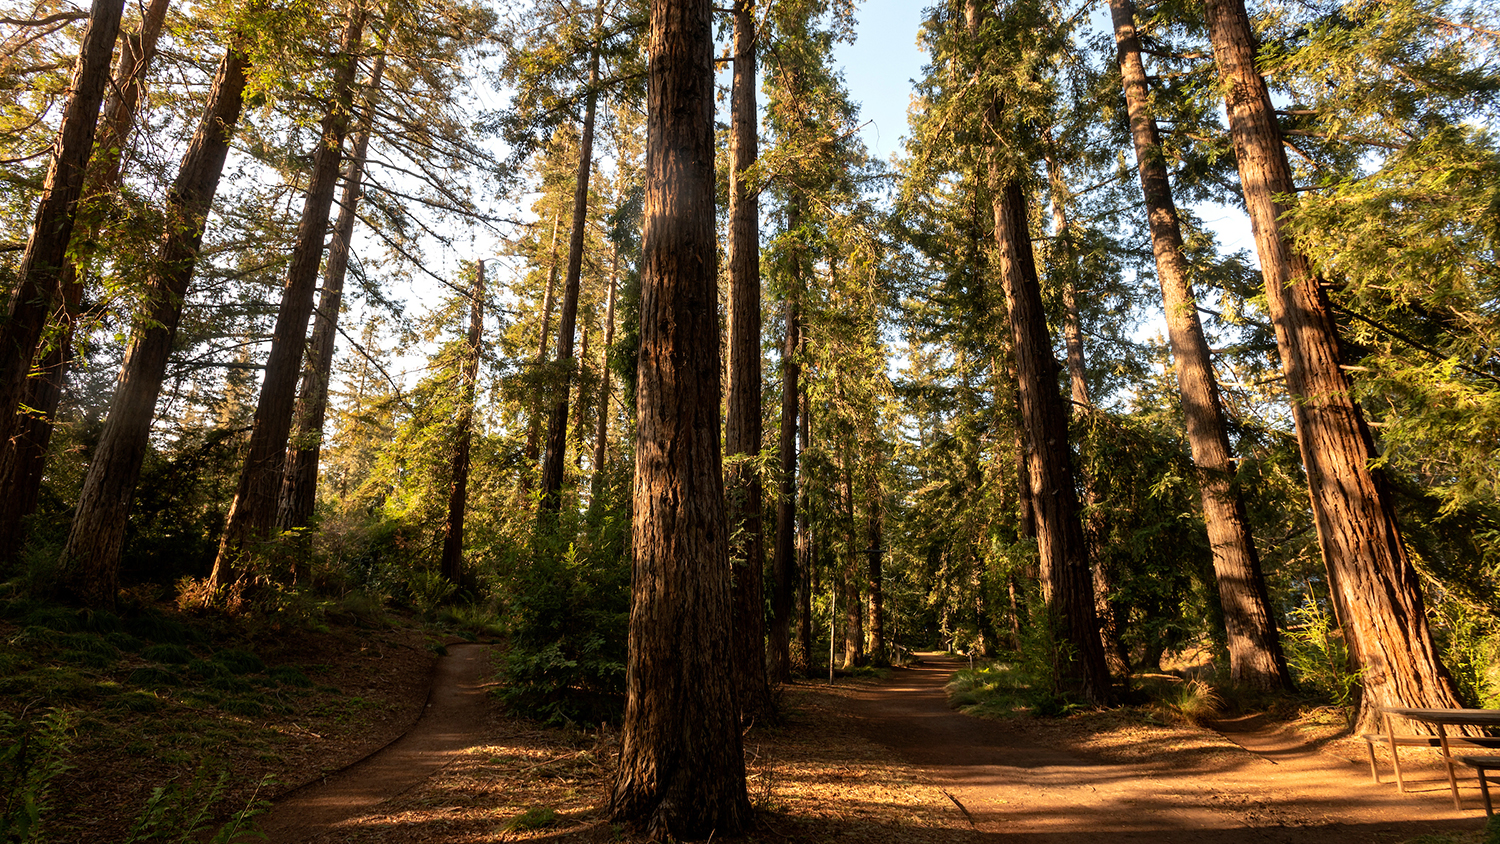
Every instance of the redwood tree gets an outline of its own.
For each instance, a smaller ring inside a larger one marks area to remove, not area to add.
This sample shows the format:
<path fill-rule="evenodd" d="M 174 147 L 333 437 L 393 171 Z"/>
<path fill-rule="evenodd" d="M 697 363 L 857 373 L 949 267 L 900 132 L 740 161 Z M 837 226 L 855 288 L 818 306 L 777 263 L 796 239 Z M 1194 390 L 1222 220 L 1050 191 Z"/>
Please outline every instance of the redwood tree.
<path fill-rule="evenodd" d="M 182 312 L 183 301 L 195 268 L 207 216 L 216 192 L 227 154 L 230 138 L 241 111 L 248 67 L 247 56 L 232 45 L 219 66 L 200 125 L 187 151 L 168 197 L 167 224 L 151 275 L 147 278 L 148 306 L 136 323 L 98 444 L 94 451 L 61 561 L 66 590 L 90 605 L 111 606 L 117 593 L 118 567 L 131 498 L 138 480 L 169 355 Z"/>
<path fill-rule="evenodd" d="M 474 284 L 470 294 L 471 302 L 470 323 L 461 378 L 459 416 L 456 422 L 456 438 L 451 465 L 449 505 L 443 532 L 443 545 L 440 567 L 441 574 L 453 584 L 461 584 L 465 510 L 467 502 L 471 444 L 477 379 L 481 353 L 481 336 L 483 325 L 483 301 L 485 294 L 484 261 L 477 264 Z"/>
<path fill-rule="evenodd" d="M 713 5 L 707 0 L 653 0 L 651 4 L 647 151 L 640 315 L 637 457 L 633 502 L 633 578 L 626 699 L 619 767 L 609 802 L 614 819 L 643 826 L 655 837 L 698 838 L 733 835 L 745 829 L 750 817 L 734 680 L 728 671 L 732 619 L 720 436 L 720 364 L 717 307 L 714 140 Z"/>
<path fill-rule="evenodd" d="M 357 1 L 351 5 L 349 20 L 336 56 L 331 101 L 323 121 L 276 323 L 245 462 L 228 516 L 211 577 L 216 589 L 235 583 L 242 573 L 242 555 L 268 537 L 275 520 L 293 418 L 298 378 L 317 286 L 322 253 L 350 115 L 353 84 L 365 18 L 365 8 Z"/>
<path fill-rule="evenodd" d="M 1191 285 L 1181 230 L 1155 117 L 1151 109 L 1148 81 L 1135 24 L 1133 0 L 1111 0 L 1110 4 L 1131 131 L 1152 241 L 1152 247 L 1176 370 L 1190 448 L 1197 473 L 1227 636 L 1231 683 L 1262 690 L 1289 688 L 1290 680 L 1242 496 L 1237 485 L 1219 389 Z"/>
<path fill-rule="evenodd" d="M 1296 191 L 1267 84 L 1255 64 L 1258 45 L 1242 0 L 1206 0 L 1205 8 L 1214 55 L 1223 88 L 1241 184 L 1264 277 L 1268 311 L 1275 330 L 1311 499 L 1311 506 L 1341 625 L 1363 684 L 1359 727 L 1372 730 L 1378 726 L 1378 706 L 1459 707 L 1451 679 L 1440 664 L 1427 622 L 1418 578 L 1400 533 L 1386 482 L 1370 463 L 1377 457 L 1371 434 L 1342 369 L 1339 336 L 1326 290 L 1284 233 L 1280 221 Z"/>
<path fill-rule="evenodd" d="M 762 436 L 760 231 L 758 189 L 747 174 L 758 156 L 757 71 L 755 8 L 752 0 L 737 0 L 734 6 L 735 33 L 732 102 L 729 237 L 730 317 L 728 351 L 728 401 L 724 447 L 730 459 L 726 481 L 730 524 L 734 609 L 734 669 L 744 718 L 765 714 L 772 704 L 767 680 L 762 572 L 764 561 L 761 482 L 758 460 Z"/>

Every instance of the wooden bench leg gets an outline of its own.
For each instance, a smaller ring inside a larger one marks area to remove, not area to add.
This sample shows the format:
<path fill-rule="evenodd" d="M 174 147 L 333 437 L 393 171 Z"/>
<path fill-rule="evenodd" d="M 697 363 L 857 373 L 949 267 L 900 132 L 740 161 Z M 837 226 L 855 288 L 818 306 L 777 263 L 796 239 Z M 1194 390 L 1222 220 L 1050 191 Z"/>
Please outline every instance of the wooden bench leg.
<path fill-rule="evenodd" d="M 1371 775 L 1374 783 L 1379 784 L 1381 781 L 1378 771 L 1376 758 L 1373 749 L 1373 742 L 1367 741 L 1367 750 Z"/>
<path fill-rule="evenodd" d="M 1486 768 L 1480 766 L 1477 771 L 1486 813 L 1487 816 L 1493 817 L 1494 813 L 1486 773 Z"/>
<path fill-rule="evenodd" d="M 1404 779 L 1394 734 L 1391 715 L 1387 714 L 1385 718 L 1385 723 L 1388 743 L 1391 753 L 1399 793 L 1405 793 Z"/>
<path fill-rule="evenodd" d="M 1463 809 L 1457 785 L 1454 764 L 1448 739 L 1444 725 L 1440 723 L 1437 726 L 1441 746 L 1441 750 L 1446 766 L 1454 803 L 1456 809 Z"/>

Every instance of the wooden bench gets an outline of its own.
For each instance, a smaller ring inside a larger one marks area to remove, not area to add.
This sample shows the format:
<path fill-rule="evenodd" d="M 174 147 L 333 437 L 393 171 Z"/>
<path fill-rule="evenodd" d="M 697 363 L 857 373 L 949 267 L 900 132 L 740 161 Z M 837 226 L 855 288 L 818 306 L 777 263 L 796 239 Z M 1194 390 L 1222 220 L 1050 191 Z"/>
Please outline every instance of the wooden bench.
<path fill-rule="evenodd" d="M 1400 735 L 1390 736 L 1379 733 L 1365 733 L 1360 738 L 1366 743 L 1371 775 L 1375 783 L 1381 783 L 1374 751 L 1376 743 L 1389 746 L 1393 743 L 1398 747 L 1417 747 L 1442 748 L 1442 739 L 1436 735 Z M 1489 749 L 1500 748 L 1500 737 L 1483 737 L 1449 736 L 1448 741 L 1449 745 L 1455 747 L 1473 747 Z M 1404 781 L 1398 755 L 1392 749 L 1393 763 L 1399 789 L 1404 791 Z M 1500 757 L 1466 757 L 1480 759 L 1500 759 Z M 1500 763 L 1491 767 L 1500 769 Z"/>
<path fill-rule="evenodd" d="M 1486 775 L 1487 771 L 1500 770 L 1500 756 L 1460 756 L 1456 758 L 1461 763 L 1476 769 L 1481 789 L 1487 816 L 1494 817 L 1494 812 Z"/>

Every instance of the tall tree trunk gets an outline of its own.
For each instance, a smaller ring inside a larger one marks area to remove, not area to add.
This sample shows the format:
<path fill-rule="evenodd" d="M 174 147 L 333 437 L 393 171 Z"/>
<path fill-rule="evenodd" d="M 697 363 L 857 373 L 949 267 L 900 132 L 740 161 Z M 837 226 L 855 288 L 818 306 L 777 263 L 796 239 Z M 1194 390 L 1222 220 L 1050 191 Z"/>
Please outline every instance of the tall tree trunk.
<path fill-rule="evenodd" d="M 797 358 L 800 347 L 800 318 L 797 289 L 792 289 L 786 302 L 785 335 L 782 353 L 782 404 L 779 437 L 780 470 L 776 506 L 777 520 L 772 566 L 774 580 L 771 604 L 772 617 L 768 641 L 769 677 L 772 682 L 783 683 L 791 679 L 790 640 L 797 572 L 795 537 L 797 522 L 797 470 L 798 466 L 797 435 L 800 365 Z"/>
<path fill-rule="evenodd" d="M 577 394 L 573 406 L 578 408 L 577 419 L 575 427 L 575 439 L 580 445 L 575 454 L 575 469 L 581 469 L 583 452 L 581 445 L 585 440 L 587 428 L 587 417 L 585 411 L 588 405 L 587 384 L 586 372 L 591 363 L 589 343 L 592 330 L 592 315 L 586 313 L 581 327 L 577 369 L 579 378 Z"/>
<path fill-rule="evenodd" d="M 883 518 L 883 496 L 878 477 L 872 473 L 869 495 L 866 531 L 867 553 L 866 587 L 869 596 L 867 629 L 869 645 L 868 654 L 872 665 L 889 665 L 885 629 L 882 564 Z"/>
<path fill-rule="evenodd" d="M 1028 201 L 1019 175 L 1003 173 L 999 144 L 988 149 L 990 186 L 993 194 L 997 267 L 1005 294 L 1018 376 L 1018 400 L 1025 435 L 1026 455 L 1037 528 L 1043 595 L 1053 627 L 1066 644 L 1055 651 L 1057 678 L 1061 684 L 1088 701 L 1105 702 L 1113 698 L 1094 606 L 1091 570 L 1082 528 L 1068 440 L 1067 412 L 1057 388 L 1057 372 L 1042 302 L 1028 225 Z M 999 138 L 1001 103 L 993 94 L 985 118 L 988 135 Z M 977 34 L 981 12 L 975 0 L 969 0 L 966 8 L 969 31 Z"/>
<path fill-rule="evenodd" d="M 0 507 L 0 560 L 14 560 L 24 544 L 24 520 L 34 512 L 38 501 L 45 461 L 73 352 L 73 329 L 84 291 L 76 261 L 66 256 L 58 281 L 61 304 L 53 313 L 58 333 L 39 361 L 40 375 L 27 378 L 21 403 L 31 411 L 18 415 L 12 437 L 0 444 L 0 488 L 7 506 Z M 120 54 L 99 123 L 92 160 L 80 195 L 101 196 L 119 190 L 121 152 L 134 121 L 142 81 L 155 52 L 169 0 L 153 0 L 144 12 L 138 30 L 120 39 Z"/>
<path fill-rule="evenodd" d="M 558 237 L 560 225 L 560 214 L 554 216 L 552 229 L 548 276 L 543 302 L 537 354 L 535 359 L 536 371 L 540 374 L 547 362 L 551 338 L 550 326 L 557 278 L 559 274 L 558 253 Z M 539 384 L 530 410 L 524 454 L 526 471 L 522 473 L 520 487 L 523 494 L 530 491 L 531 472 L 539 455 L 541 434 L 540 427 L 541 406 L 544 400 L 542 388 Z"/>
<path fill-rule="evenodd" d="M 239 580 L 244 555 L 269 538 L 276 517 L 302 359 L 315 298 L 321 258 L 351 110 L 352 90 L 365 18 L 364 5 L 355 0 L 336 59 L 329 111 L 323 120 L 304 204 L 268 358 L 245 463 L 228 515 L 211 578 L 216 589 L 225 587 Z"/>
<path fill-rule="evenodd" d="M 603 0 L 596 0 L 594 27 L 595 42 L 591 51 L 584 119 L 580 136 L 579 157 L 572 214 L 572 226 L 557 345 L 557 360 L 561 367 L 561 378 L 551 410 L 541 480 L 541 510 L 557 513 L 561 507 L 561 492 L 564 481 L 568 418 L 575 330 L 587 220 L 589 182 L 593 164 L 592 158 L 598 95 L 603 9 Z"/>
<path fill-rule="evenodd" d="M 790 494 L 799 497 L 800 503 L 796 506 L 792 526 L 795 531 L 795 542 L 793 570 L 788 574 L 796 580 L 795 597 L 797 603 L 798 637 L 806 669 L 809 673 L 813 665 L 813 628 L 812 601 L 816 554 L 815 538 L 810 519 L 809 492 L 805 473 L 799 473 Z M 796 438 L 798 459 L 811 449 L 812 411 L 805 382 L 798 387 L 801 411 Z M 778 538 L 780 533 L 778 512 Z"/>
<path fill-rule="evenodd" d="M 0 443 L 9 440 L 17 427 L 16 413 L 47 321 L 60 294 L 60 281 L 84 183 L 122 17 L 123 0 L 95 0 L 69 87 L 70 94 L 66 103 L 29 238 L 15 276 L 18 281 L 12 293 L 6 317 L 0 323 Z M 17 503 L 9 500 L 4 506 L 13 507 Z"/>
<path fill-rule="evenodd" d="M 729 459 L 726 490 L 731 538 L 730 553 L 734 609 L 734 670 L 744 720 L 768 714 L 772 704 L 766 667 L 767 655 L 763 588 L 764 544 L 762 518 L 762 489 L 757 459 L 762 445 L 761 306 L 759 207 L 757 188 L 749 183 L 747 172 L 758 158 L 757 66 L 754 0 L 737 0 L 734 5 L 734 63 L 733 67 L 729 233 L 730 316 L 728 350 L 728 399 L 724 446 Z"/>
<path fill-rule="evenodd" d="M 131 498 L 137 483 L 166 366 L 209 213 L 227 155 L 230 138 L 241 111 L 248 62 L 245 55 L 231 45 L 216 74 L 204 114 L 168 197 L 167 224 L 152 273 L 146 281 L 148 305 L 134 329 L 101 435 L 86 476 L 61 563 L 65 589 L 91 606 L 111 606 L 117 593 L 118 566 Z"/>
<path fill-rule="evenodd" d="M 593 452 L 591 489 L 590 493 L 591 503 L 599 501 L 604 489 L 611 393 L 611 372 L 609 357 L 614 341 L 616 299 L 619 276 L 619 253 L 617 248 L 613 251 L 609 291 L 607 299 L 603 356 L 604 362 L 601 375 L 601 384 Z"/>
<path fill-rule="evenodd" d="M 1079 415 L 1090 414 L 1093 410 L 1088 382 L 1080 315 L 1077 303 L 1077 284 L 1080 276 L 1067 207 L 1070 194 L 1063 169 L 1056 155 L 1049 155 L 1046 160 L 1054 237 L 1060 257 L 1059 287 L 1064 307 L 1063 329 L 1073 412 Z M 1093 476 L 1083 471 L 1082 484 L 1086 541 L 1090 542 L 1093 597 L 1107 665 L 1115 675 L 1128 678 L 1130 672 L 1125 647 L 1120 638 L 1120 631 L 1110 599 L 1115 590 L 1113 574 L 1108 564 L 1093 545 L 1099 534 L 1098 496 Z M 1049 149 L 1053 144 L 1050 127 L 1045 135 Z"/>
<path fill-rule="evenodd" d="M 1258 690 L 1287 689 L 1291 684 L 1240 490 L 1234 480 L 1235 471 L 1217 382 L 1191 287 L 1180 227 L 1156 121 L 1151 111 L 1147 79 L 1136 31 L 1133 0 L 1111 0 L 1110 4 L 1127 107 L 1174 359 L 1190 448 L 1197 471 L 1221 605 L 1224 609 L 1232 684 Z"/>
<path fill-rule="evenodd" d="M 480 360 L 485 289 L 484 260 L 477 263 L 474 285 L 471 292 L 471 312 L 465 359 L 462 374 L 459 414 L 456 424 L 456 439 L 452 459 L 449 503 L 440 567 L 441 575 L 456 586 L 463 581 L 463 555 L 464 527 L 477 377 Z"/>
<path fill-rule="evenodd" d="M 643 827 L 654 838 L 696 839 L 737 835 L 750 821 L 735 683 L 724 667 L 731 658 L 732 619 L 720 436 L 720 365 L 717 308 L 717 252 L 715 219 L 713 9 L 709 0 L 651 0 L 647 154 L 640 315 L 637 458 L 633 511 L 633 578 L 626 699 L 619 767 L 609 802 L 613 819 Z"/>
<path fill-rule="evenodd" d="M 358 218 L 358 205 L 362 196 L 362 178 L 368 152 L 371 130 L 385 66 L 385 54 L 383 50 L 375 56 L 368 82 L 363 123 L 350 152 L 340 207 L 324 268 L 324 282 L 318 301 L 295 411 L 295 426 L 287 456 L 277 514 L 277 527 L 283 531 L 309 526 L 315 507 L 321 448 L 338 326 L 354 228 Z"/>
<path fill-rule="evenodd" d="M 1375 729 L 1379 706 L 1456 707 L 1460 703 L 1451 680 L 1441 665 L 1426 619 L 1418 577 L 1409 559 L 1383 478 L 1369 466 L 1376 454 L 1368 428 L 1341 369 L 1338 333 L 1328 300 L 1305 256 L 1283 235 L 1278 221 L 1289 208 L 1281 200 L 1294 195 L 1295 188 L 1266 84 L 1254 64 L 1257 46 L 1242 0 L 1206 0 L 1206 14 L 1216 62 L 1226 95 L 1226 107 L 1243 190 L 1265 281 L 1269 314 L 1275 327 L 1321 547 L 1328 568 L 1345 635 L 1362 674 L 1361 729 Z"/>
<path fill-rule="evenodd" d="M 852 448 L 845 453 L 843 479 L 843 513 L 844 553 L 839 580 L 843 591 L 842 599 L 845 611 L 844 636 L 844 669 L 848 669 L 864 664 L 864 609 L 861 586 L 863 579 L 855 511 L 855 495 L 853 469 L 854 452 Z"/>

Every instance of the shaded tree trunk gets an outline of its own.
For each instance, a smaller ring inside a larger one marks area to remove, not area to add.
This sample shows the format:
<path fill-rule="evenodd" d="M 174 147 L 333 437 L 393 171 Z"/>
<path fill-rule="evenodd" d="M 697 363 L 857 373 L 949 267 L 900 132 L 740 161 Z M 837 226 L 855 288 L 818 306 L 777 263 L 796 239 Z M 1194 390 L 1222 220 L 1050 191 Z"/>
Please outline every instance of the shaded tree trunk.
<path fill-rule="evenodd" d="M 93 606 L 112 606 L 118 589 L 118 567 L 131 498 L 138 480 L 154 414 L 183 303 L 194 270 L 206 222 L 227 155 L 230 138 L 241 111 L 248 64 L 246 56 L 231 45 L 216 74 L 204 114 L 168 197 L 167 225 L 152 273 L 146 281 L 148 307 L 135 326 L 102 432 L 86 474 L 61 563 L 65 590 Z"/>
<path fill-rule="evenodd" d="M 123 11 L 123 0 L 94 0 L 69 87 L 69 91 L 31 231 L 15 276 L 17 282 L 10 298 L 6 317 L 0 323 L 0 443 L 9 440 L 17 429 L 17 411 L 47 321 L 60 294 L 60 282 L 86 176 Z M 15 507 L 19 502 L 9 499 L 3 506 Z"/>
<path fill-rule="evenodd" d="M 813 663 L 813 633 L 814 621 L 812 613 L 816 551 L 815 538 L 809 517 L 809 502 L 805 474 L 799 474 L 802 483 L 796 485 L 790 494 L 800 496 L 800 503 L 796 508 L 793 521 L 795 533 L 795 559 L 791 576 L 795 578 L 798 625 L 798 638 L 806 668 L 810 674 Z M 804 383 L 799 398 L 801 411 L 798 427 L 798 455 L 806 454 L 811 447 L 812 418 L 811 407 Z"/>
<path fill-rule="evenodd" d="M 1455 686 L 1441 665 L 1426 619 L 1418 578 L 1406 551 L 1384 479 L 1369 466 L 1376 455 L 1372 437 L 1340 367 L 1339 339 L 1329 302 L 1308 261 L 1281 232 L 1279 220 L 1289 207 L 1281 201 L 1296 191 L 1267 88 L 1255 64 L 1257 46 L 1242 0 L 1208 0 L 1205 9 L 1216 62 L 1221 78 L 1241 182 L 1265 279 L 1268 310 L 1276 332 L 1320 542 L 1346 639 L 1362 675 L 1360 729 L 1375 729 L 1380 705 L 1459 707 Z"/>
<path fill-rule="evenodd" d="M 771 701 L 767 670 L 766 626 L 763 591 L 764 545 L 762 518 L 762 492 L 758 458 L 762 443 L 761 304 L 759 205 L 757 189 L 748 182 L 747 172 L 758 158 L 757 71 L 755 12 L 753 0 L 738 0 L 734 5 L 734 52 L 732 106 L 729 235 L 730 318 L 728 350 L 728 400 L 724 446 L 729 459 L 726 490 L 731 538 L 730 555 L 733 583 L 735 651 L 734 666 L 743 720 L 769 714 Z"/>
<path fill-rule="evenodd" d="M 584 246 L 587 224 L 588 192 L 593 162 L 592 156 L 597 108 L 602 30 L 603 0 L 596 0 L 594 31 L 595 42 L 591 51 L 584 119 L 581 132 L 568 261 L 559 324 L 557 359 L 560 366 L 561 378 L 551 410 L 541 478 L 541 510 L 555 513 L 561 509 L 561 494 L 565 471 L 565 460 L 574 342 Z"/>
<path fill-rule="evenodd" d="M 772 566 L 774 580 L 771 604 L 772 618 L 768 642 L 769 677 L 772 682 L 784 683 L 791 679 L 790 637 L 797 585 L 796 532 L 798 511 L 797 502 L 797 436 L 800 364 L 797 359 L 800 343 L 800 316 L 797 301 L 798 291 L 792 290 L 786 303 L 785 334 L 782 352 L 782 403 L 779 433 L 779 455 L 780 467 L 776 505 L 777 521 Z M 810 659 L 810 651 L 803 654 Z"/>
<path fill-rule="evenodd" d="M 456 424 L 456 438 L 451 465 L 449 507 L 443 533 L 444 538 L 440 567 L 441 574 L 451 583 L 458 585 L 463 581 L 463 555 L 464 527 L 477 377 L 480 360 L 485 288 L 484 260 L 477 263 L 474 285 L 471 292 L 471 313 L 462 378 L 459 414 Z"/>
<path fill-rule="evenodd" d="M 1272 614 L 1267 589 L 1249 527 L 1244 502 L 1234 479 L 1235 471 L 1219 391 L 1193 293 L 1178 219 L 1156 121 L 1151 111 L 1147 77 L 1136 32 L 1133 0 L 1111 0 L 1110 6 L 1136 158 L 1150 226 L 1155 261 L 1174 359 L 1190 448 L 1198 474 L 1201 495 L 1228 640 L 1232 684 L 1259 690 L 1289 689 L 1291 682 Z"/>
<path fill-rule="evenodd" d="M 277 515 L 277 527 L 284 531 L 308 526 L 314 513 L 323 432 L 328 404 L 328 394 L 352 239 L 362 192 L 362 178 L 385 65 L 384 51 L 375 56 L 368 83 L 363 125 L 351 148 L 339 211 L 325 264 L 323 289 L 319 296 L 295 411 L 295 427 L 287 457 Z"/>
<path fill-rule="evenodd" d="M 229 512 L 211 577 L 216 589 L 236 583 L 243 572 L 242 557 L 270 537 L 277 512 L 301 366 L 316 291 L 322 253 L 351 109 L 352 90 L 366 10 L 355 0 L 336 59 L 330 109 L 323 120 L 309 183 L 267 361 L 246 459 Z"/>
<path fill-rule="evenodd" d="M 0 508 L 0 560 L 14 560 L 24 544 L 24 520 L 34 512 L 38 502 L 45 461 L 73 352 L 73 330 L 84 292 L 76 262 L 67 256 L 59 277 L 60 307 L 53 311 L 58 333 L 39 361 L 39 375 L 27 378 L 21 403 L 31 411 L 17 416 L 12 437 L 0 444 L 0 489 L 7 504 Z M 142 79 L 154 55 L 169 0 L 153 0 L 143 13 L 139 30 L 120 39 L 120 54 L 103 108 L 91 163 L 81 195 L 101 196 L 119 190 L 121 151 L 134 121 Z"/>
<path fill-rule="evenodd" d="M 626 699 L 618 772 L 611 791 L 610 813 L 615 820 L 643 827 L 652 837 L 693 839 L 738 835 L 750 818 L 734 679 L 724 668 L 731 659 L 732 618 L 720 436 L 720 374 L 715 221 L 713 6 L 708 0 L 651 0 L 647 149 L 640 318 L 637 460 L 633 506 L 633 578 Z"/>

